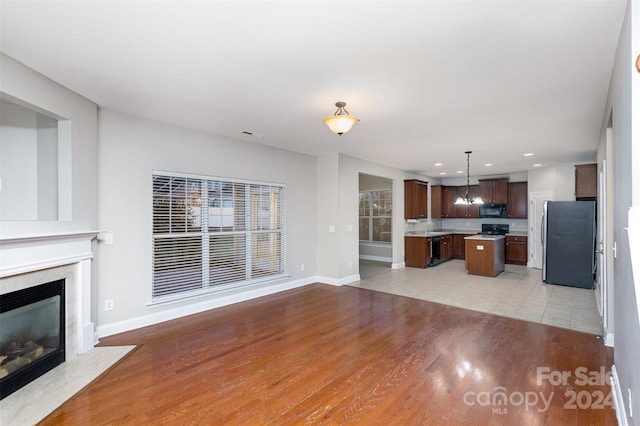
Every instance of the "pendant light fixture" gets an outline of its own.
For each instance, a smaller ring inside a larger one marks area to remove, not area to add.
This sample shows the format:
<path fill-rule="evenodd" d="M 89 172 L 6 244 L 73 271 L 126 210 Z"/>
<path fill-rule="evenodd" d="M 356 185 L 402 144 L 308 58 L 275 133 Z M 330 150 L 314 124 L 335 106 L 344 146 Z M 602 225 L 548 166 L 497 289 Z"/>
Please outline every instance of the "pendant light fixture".
<path fill-rule="evenodd" d="M 459 195 L 455 202 L 456 205 L 484 204 L 482 199 L 479 195 L 474 197 L 470 197 L 469 193 L 470 187 L 470 182 L 469 161 L 470 155 L 473 151 L 466 151 L 465 153 L 467 156 L 467 177 L 466 192 L 464 196 Z"/>
<path fill-rule="evenodd" d="M 333 116 L 330 116 L 324 119 L 323 121 L 330 129 L 332 131 L 340 136 L 345 133 L 349 131 L 355 123 L 360 120 L 357 117 L 350 115 L 348 111 L 345 109 L 346 103 L 344 102 L 336 102 L 335 105 L 337 109 Z"/>

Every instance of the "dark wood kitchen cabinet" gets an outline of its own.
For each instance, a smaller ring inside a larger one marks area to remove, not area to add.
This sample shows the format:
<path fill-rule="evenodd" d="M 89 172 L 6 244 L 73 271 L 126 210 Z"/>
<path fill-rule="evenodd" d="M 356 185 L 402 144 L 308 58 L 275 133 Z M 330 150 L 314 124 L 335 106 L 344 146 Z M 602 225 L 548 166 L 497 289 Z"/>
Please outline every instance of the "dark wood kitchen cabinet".
<path fill-rule="evenodd" d="M 499 179 L 489 179 L 479 180 L 479 186 L 482 199 L 485 204 L 508 204 L 508 178 L 501 178 Z"/>
<path fill-rule="evenodd" d="M 509 235 L 505 237 L 505 263 L 510 264 L 522 265 L 526 266 L 528 259 L 528 251 L 527 236 L 509 236 Z"/>
<path fill-rule="evenodd" d="M 441 218 L 456 218 L 457 216 L 455 201 L 457 197 L 457 192 L 458 188 L 453 186 L 444 187 L 443 185 L 442 190 L 442 213 Z"/>
<path fill-rule="evenodd" d="M 427 267 L 431 260 L 431 239 L 428 237 L 422 237 L 412 236 L 410 237 L 405 237 L 405 265 L 408 267 L 414 267 L 423 268 Z"/>
<path fill-rule="evenodd" d="M 443 188 L 440 184 L 435 186 L 431 186 L 431 218 L 442 218 L 442 208 Z"/>
<path fill-rule="evenodd" d="M 473 234 L 452 234 L 452 256 L 454 259 L 458 259 L 465 260 L 465 242 L 464 238 L 468 236 L 475 235 Z"/>
<path fill-rule="evenodd" d="M 460 218 L 479 218 L 479 206 L 476 204 L 468 205 L 464 204 L 462 205 L 455 205 L 456 215 L 455 217 Z M 469 185 L 469 197 L 473 198 L 480 194 L 480 190 L 478 185 Z M 457 187 L 457 195 L 465 197 L 466 193 L 466 185 Z"/>
<path fill-rule="evenodd" d="M 575 194 L 576 200 L 595 200 L 597 196 L 597 164 L 575 165 Z"/>
<path fill-rule="evenodd" d="M 445 235 L 441 236 L 440 243 L 440 253 L 441 261 L 445 261 L 451 259 L 453 255 L 453 250 L 452 235 L 448 234 L 450 235 Z"/>
<path fill-rule="evenodd" d="M 405 219 L 419 219 L 428 217 L 428 182 L 413 179 L 404 181 L 405 199 L 404 203 Z"/>
<path fill-rule="evenodd" d="M 527 182 L 514 182 L 508 184 L 508 218 L 525 219 L 527 218 L 528 199 L 527 201 L 528 187 Z"/>

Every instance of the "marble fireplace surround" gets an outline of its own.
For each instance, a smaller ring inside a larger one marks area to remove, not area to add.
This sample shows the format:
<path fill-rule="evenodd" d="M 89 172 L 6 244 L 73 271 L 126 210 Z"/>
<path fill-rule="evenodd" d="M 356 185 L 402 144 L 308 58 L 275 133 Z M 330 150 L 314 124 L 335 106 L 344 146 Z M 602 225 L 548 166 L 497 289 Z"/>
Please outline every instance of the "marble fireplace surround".
<path fill-rule="evenodd" d="M 92 322 L 91 283 L 91 261 L 93 257 L 91 242 L 97 235 L 98 231 L 86 231 L 39 235 L 0 237 L 0 294 L 4 294 L 60 279 L 65 279 L 65 315 L 66 319 L 65 332 L 65 360 L 68 361 L 91 350 L 96 342 L 94 322 Z"/>

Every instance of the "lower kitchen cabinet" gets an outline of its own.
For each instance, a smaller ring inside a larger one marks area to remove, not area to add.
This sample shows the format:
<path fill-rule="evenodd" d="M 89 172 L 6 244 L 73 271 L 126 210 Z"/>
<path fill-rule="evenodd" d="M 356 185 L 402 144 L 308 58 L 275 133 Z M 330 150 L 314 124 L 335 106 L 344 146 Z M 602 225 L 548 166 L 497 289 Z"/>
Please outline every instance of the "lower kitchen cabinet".
<path fill-rule="evenodd" d="M 465 240 L 465 268 L 469 274 L 493 277 L 504 271 L 505 257 L 505 246 L 503 237 L 492 237 L 475 236 L 469 237 Z"/>
<path fill-rule="evenodd" d="M 527 266 L 528 256 L 528 251 L 527 236 L 505 236 L 505 263 L 510 264 L 523 265 Z"/>
<path fill-rule="evenodd" d="M 456 259 L 465 260 L 465 242 L 464 238 L 468 236 L 474 235 L 476 234 L 453 234 L 452 239 L 452 257 Z"/>
<path fill-rule="evenodd" d="M 452 240 L 452 235 L 445 235 L 441 237 L 440 246 L 440 251 L 441 261 L 451 260 L 452 256 L 452 249 L 453 245 Z"/>
<path fill-rule="evenodd" d="M 427 267 L 431 260 L 431 239 L 428 237 L 421 237 L 413 236 L 411 237 L 405 237 L 405 265 L 408 267 L 414 267 L 423 268 Z"/>

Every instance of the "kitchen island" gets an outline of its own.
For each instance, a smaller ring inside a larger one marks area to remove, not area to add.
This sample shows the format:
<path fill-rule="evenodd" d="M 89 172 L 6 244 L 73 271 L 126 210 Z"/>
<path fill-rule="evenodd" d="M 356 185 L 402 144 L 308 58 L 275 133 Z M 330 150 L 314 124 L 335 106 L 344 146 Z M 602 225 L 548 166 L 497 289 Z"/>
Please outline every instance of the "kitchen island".
<path fill-rule="evenodd" d="M 503 235 L 485 235 L 481 234 L 465 237 L 465 268 L 469 274 L 493 277 L 504 271 L 505 266 L 505 244 Z"/>

